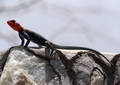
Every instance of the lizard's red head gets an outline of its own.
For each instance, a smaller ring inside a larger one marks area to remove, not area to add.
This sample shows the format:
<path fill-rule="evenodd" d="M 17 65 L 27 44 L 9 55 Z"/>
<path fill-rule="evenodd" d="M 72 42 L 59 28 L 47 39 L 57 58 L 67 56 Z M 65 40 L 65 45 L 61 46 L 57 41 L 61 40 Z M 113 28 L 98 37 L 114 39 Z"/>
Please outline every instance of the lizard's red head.
<path fill-rule="evenodd" d="M 7 24 L 16 31 L 20 32 L 21 30 L 22 32 L 23 28 L 20 24 L 15 21 L 17 20 L 10 20 L 6 22 L 8 23 Z"/>

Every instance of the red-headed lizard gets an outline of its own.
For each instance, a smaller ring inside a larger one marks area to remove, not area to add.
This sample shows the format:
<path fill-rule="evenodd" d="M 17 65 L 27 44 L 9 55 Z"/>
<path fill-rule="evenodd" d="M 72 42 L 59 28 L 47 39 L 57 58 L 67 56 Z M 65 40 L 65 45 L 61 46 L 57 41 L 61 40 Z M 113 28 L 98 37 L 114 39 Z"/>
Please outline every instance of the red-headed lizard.
<path fill-rule="evenodd" d="M 85 50 L 92 51 L 92 52 L 97 54 L 98 55 L 102 56 L 111 64 L 109 60 L 102 54 L 99 52 L 95 50 L 90 48 L 82 47 L 68 46 L 63 46 L 57 45 L 51 42 L 39 34 L 38 34 L 27 29 L 23 29 L 25 28 L 23 27 L 17 22 L 15 21 L 17 20 L 11 20 L 7 21 L 7 24 L 12 28 L 19 33 L 19 36 L 22 41 L 21 44 L 21 46 L 27 47 L 29 44 L 31 40 L 33 42 L 40 46 L 43 46 L 48 47 L 47 43 L 49 42 L 50 45 L 56 49 L 63 49 L 78 50 Z M 28 40 L 27 41 L 25 45 L 24 44 L 24 39 Z"/>

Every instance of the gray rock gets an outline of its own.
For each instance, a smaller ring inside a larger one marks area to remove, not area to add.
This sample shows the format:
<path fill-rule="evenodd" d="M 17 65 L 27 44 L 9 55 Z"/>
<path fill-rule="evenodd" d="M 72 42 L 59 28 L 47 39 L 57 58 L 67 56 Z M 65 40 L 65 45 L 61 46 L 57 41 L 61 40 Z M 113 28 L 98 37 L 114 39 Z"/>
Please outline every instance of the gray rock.
<path fill-rule="evenodd" d="M 71 67 L 68 65 L 66 65 L 62 62 L 57 54 L 54 55 L 54 58 L 47 60 L 40 58 L 37 57 L 31 53 L 24 49 L 20 48 L 12 48 L 8 56 L 7 61 L 6 63 L 0 79 L 0 85 L 74 85 L 73 81 L 77 82 L 74 84 L 79 85 L 103 85 L 103 75 L 101 75 L 101 73 L 97 71 L 94 72 L 92 77 L 90 79 L 90 75 L 91 73 L 93 68 L 96 67 L 100 68 L 101 72 L 102 71 L 101 67 L 97 64 L 96 64 L 92 58 L 85 53 L 85 55 L 83 52 L 83 55 L 79 55 L 76 53 L 80 51 L 68 51 L 62 50 L 62 51 L 65 55 L 65 57 L 69 59 L 72 63 Z M 45 54 L 43 49 L 41 50 L 34 49 L 34 50 L 38 55 L 39 53 L 44 55 Z M 2 57 L 3 53 L 0 53 L 0 54 L 2 60 Z M 71 68 L 66 69 L 66 66 L 68 66 Z M 75 72 L 72 76 L 71 69 L 74 73 Z M 76 55 L 79 58 L 75 58 Z"/>
<path fill-rule="evenodd" d="M 0 80 L 0 85 L 61 85 L 59 84 L 66 85 L 70 85 L 69 82 L 69 77 L 68 79 L 67 74 L 65 74 L 64 70 L 62 63 L 57 60 L 54 59 L 49 62 L 50 61 L 38 58 L 32 54 L 27 51 L 23 49 L 17 48 L 13 48 L 10 53 L 9 55 L 5 66 Z M 57 66 L 57 69 L 54 69 L 60 74 L 61 78 L 59 79 L 58 75 L 56 73 L 53 69 L 54 67 L 56 68 Z M 50 66 L 52 65 L 53 63 L 53 66 Z M 51 65 L 50 64 L 51 62 Z"/>

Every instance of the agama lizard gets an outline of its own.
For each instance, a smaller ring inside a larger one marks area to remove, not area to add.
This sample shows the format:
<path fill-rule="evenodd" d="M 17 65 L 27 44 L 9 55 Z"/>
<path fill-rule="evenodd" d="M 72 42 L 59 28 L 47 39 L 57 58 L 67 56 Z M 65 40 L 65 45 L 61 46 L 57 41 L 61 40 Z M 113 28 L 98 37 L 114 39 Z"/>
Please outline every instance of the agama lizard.
<path fill-rule="evenodd" d="M 42 36 L 38 34 L 27 29 L 23 29 L 25 28 L 23 27 L 17 22 L 15 21 L 17 20 L 11 20 L 7 21 L 7 24 L 12 28 L 19 33 L 19 36 L 22 41 L 21 44 L 21 46 L 27 47 L 29 44 L 31 40 L 33 42 L 40 46 L 44 46 L 47 47 L 46 43 L 47 44 L 48 41 L 50 45 L 51 43 L 52 47 L 53 47 L 57 49 L 63 49 L 78 50 L 86 50 L 91 51 L 97 54 L 98 55 L 102 56 L 111 64 L 110 62 L 104 55 L 97 51 L 93 49 L 84 47 L 80 47 L 68 46 L 63 46 L 57 45 L 51 42 Z M 25 45 L 24 44 L 24 39 L 28 40 L 27 41 Z"/>

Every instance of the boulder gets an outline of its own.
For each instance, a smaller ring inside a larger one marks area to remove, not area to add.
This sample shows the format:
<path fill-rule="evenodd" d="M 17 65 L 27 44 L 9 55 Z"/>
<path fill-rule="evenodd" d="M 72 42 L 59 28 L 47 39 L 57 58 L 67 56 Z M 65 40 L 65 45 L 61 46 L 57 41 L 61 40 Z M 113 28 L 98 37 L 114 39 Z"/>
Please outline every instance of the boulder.
<path fill-rule="evenodd" d="M 103 85 L 103 80 L 104 82 L 103 75 L 98 71 L 94 71 L 92 77 L 91 74 L 94 67 L 98 67 L 103 73 L 101 66 L 96 63 L 93 58 L 91 58 L 88 54 L 83 52 L 84 51 L 72 50 L 60 50 L 60 52 L 58 52 L 54 53 L 54 56 L 50 56 L 52 57 L 48 60 L 49 59 L 43 59 L 43 58 L 39 56 L 39 57 L 35 55 L 29 51 L 25 49 L 17 47 L 15 47 L 8 51 L 6 57 L 7 60 L 4 67 L 3 71 L 1 71 L 2 73 L 0 80 L 0 85 Z M 45 55 L 44 49 L 32 49 L 35 53 Z M 2 59 L 5 52 L 1 52 L 0 54 L 0 58 Z M 110 54 L 110 59 L 112 59 L 112 57 Z M 66 60 L 64 63 L 64 59 L 66 58 Z M 64 58 L 62 61 L 61 58 Z M 59 53 L 61 54 L 63 55 L 59 55 Z"/>

